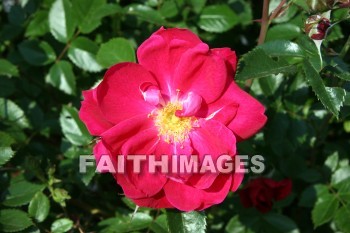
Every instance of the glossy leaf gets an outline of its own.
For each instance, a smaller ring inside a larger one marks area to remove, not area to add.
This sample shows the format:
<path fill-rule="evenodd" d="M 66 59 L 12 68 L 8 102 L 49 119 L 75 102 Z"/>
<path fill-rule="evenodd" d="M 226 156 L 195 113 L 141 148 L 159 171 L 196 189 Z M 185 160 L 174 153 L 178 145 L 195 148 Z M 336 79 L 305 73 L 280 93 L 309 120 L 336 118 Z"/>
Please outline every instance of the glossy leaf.
<path fill-rule="evenodd" d="M 204 233 L 206 229 L 206 221 L 204 213 L 194 211 L 190 212 L 182 212 L 178 211 L 168 210 L 167 213 L 167 220 L 169 228 L 169 232 L 172 233 L 192 233 L 190 232 Z"/>
<path fill-rule="evenodd" d="M 0 210 L 0 229 L 4 232 L 16 232 L 21 231 L 33 225 L 32 221 L 24 211 L 16 209 L 4 209 Z"/>
<path fill-rule="evenodd" d="M 50 68 L 49 74 L 46 77 L 46 81 L 55 87 L 64 92 L 68 94 L 73 95 L 76 93 L 76 80 L 75 75 L 74 75 L 72 66 L 69 62 L 65 61 L 60 61 L 56 63 Z"/>
<path fill-rule="evenodd" d="M 80 68 L 87 71 L 92 72 L 98 72 L 102 70 L 102 67 L 98 63 L 96 60 L 96 55 L 98 50 L 98 46 L 92 41 L 87 38 L 83 37 L 80 37 L 75 40 L 72 43 L 68 51 L 68 56 L 73 63 Z"/>
<path fill-rule="evenodd" d="M 4 59 L 0 59 L 0 75 L 8 76 L 9 77 L 18 76 L 19 74 L 17 67 L 7 60 Z"/>
<path fill-rule="evenodd" d="M 201 13 L 200 18 L 198 22 L 198 26 L 202 29 L 209 32 L 215 32 L 219 33 L 227 31 L 234 27 L 238 22 L 238 18 L 236 14 L 226 5 L 213 5 L 205 7 Z"/>
<path fill-rule="evenodd" d="M 49 27 L 52 35 L 59 41 L 63 43 L 65 43 L 69 41 L 72 37 L 74 33 L 76 25 L 76 21 L 71 2 L 68 0 L 56 0 L 52 5 L 52 6 L 49 13 Z"/>
<path fill-rule="evenodd" d="M 289 64 L 281 58 L 277 61 L 268 56 L 260 47 L 250 52 L 242 57 L 239 67 L 239 71 L 236 76 L 237 79 L 244 80 L 255 78 L 259 78 L 268 76 L 272 74 L 285 73 L 290 73 L 296 70 L 294 65 Z"/>
<path fill-rule="evenodd" d="M 72 144 L 80 146 L 82 145 L 86 145 L 90 143 L 92 138 L 84 125 L 79 118 L 78 113 L 78 112 L 74 107 L 64 106 L 63 106 L 60 117 L 60 122 L 62 130 L 62 131 L 65 136 Z"/>
<path fill-rule="evenodd" d="M 100 64 L 104 67 L 107 68 L 111 67 L 111 66 L 121 62 L 136 62 L 135 52 L 133 47 L 132 46 L 129 41 L 123 38 L 115 38 L 101 45 L 96 58 L 99 63 Z"/>
<path fill-rule="evenodd" d="M 304 66 L 305 75 L 310 85 L 320 101 L 321 101 L 324 106 L 328 109 L 337 117 L 338 117 L 340 108 L 343 104 L 346 93 L 344 89 L 335 87 L 325 87 L 325 86 L 319 74 L 311 64 L 309 61 L 305 60 L 303 64 Z"/>
<path fill-rule="evenodd" d="M 69 219 L 65 218 L 61 218 L 53 222 L 52 226 L 51 224 L 51 229 L 52 233 L 63 233 L 68 232 L 71 228 L 72 230 L 73 225 L 73 221 Z"/>
<path fill-rule="evenodd" d="M 43 41 L 40 42 L 36 40 L 28 40 L 21 42 L 18 47 L 21 54 L 26 62 L 32 65 L 37 66 L 41 66 L 49 64 L 55 61 L 56 57 L 55 51 L 53 49 L 47 42 Z"/>
<path fill-rule="evenodd" d="M 50 204 L 49 200 L 46 195 L 41 192 L 38 192 L 30 202 L 29 204 L 28 211 L 29 215 L 33 217 L 39 222 L 40 222 L 44 221 L 47 217 L 49 213 L 50 208 Z"/>

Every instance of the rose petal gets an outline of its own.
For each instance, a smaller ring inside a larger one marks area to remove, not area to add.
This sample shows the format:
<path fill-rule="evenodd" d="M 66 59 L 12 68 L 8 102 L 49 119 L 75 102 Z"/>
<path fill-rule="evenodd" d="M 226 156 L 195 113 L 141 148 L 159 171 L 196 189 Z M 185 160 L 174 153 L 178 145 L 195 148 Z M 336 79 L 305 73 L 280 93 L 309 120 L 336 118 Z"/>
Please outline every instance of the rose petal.
<path fill-rule="evenodd" d="M 133 63 L 120 63 L 110 68 L 107 72 L 103 80 L 97 88 L 97 101 L 100 108 L 106 119 L 112 123 L 117 124 L 124 120 L 128 119 L 141 114 L 149 114 L 155 107 L 145 101 L 139 88 L 142 83 L 148 82 L 156 86 L 156 82 L 150 73 L 140 65 Z"/>
<path fill-rule="evenodd" d="M 80 109 L 79 114 L 80 119 L 84 122 L 88 129 L 91 135 L 99 136 L 100 135 L 105 131 L 112 127 L 114 125 L 106 119 L 102 113 L 97 103 L 96 94 L 96 89 L 90 89 L 92 90 L 83 91 L 84 100 L 80 103 L 82 104 Z"/>
<path fill-rule="evenodd" d="M 223 92 L 229 78 L 225 62 L 222 58 L 213 54 L 209 50 L 208 45 L 201 43 L 195 47 L 186 51 L 181 58 L 174 74 L 174 80 L 173 87 L 177 90 L 179 90 L 184 93 L 194 92 L 202 97 L 206 103 L 210 103 L 216 100 Z"/>
<path fill-rule="evenodd" d="M 234 134 L 221 123 L 213 120 L 199 120 L 199 127 L 194 129 L 190 133 L 190 138 L 192 142 L 193 147 L 195 151 L 199 156 L 200 160 L 203 161 L 204 156 L 207 155 L 211 156 L 215 164 L 218 157 L 222 155 L 228 155 L 233 156 L 236 152 L 236 142 Z M 202 174 L 198 173 L 192 175 L 188 182 L 194 187 L 198 188 L 203 189 L 210 187 L 216 178 L 219 174 L 219 172 L 214 173 L 209 172 Z"/>
<path fill-rule="evenodd" d="M 149 115 L 139 115 L 121 122 L 102 134 L 101 137 L 105 145 L 110 152 L 117 155 L 117 154 L 121 153 L 120 149 L 124 142 L 138 133 L 150 128 L 154 128 L 154 123 L 152 119 L 147 117 Z"/>
<path fill-rule="evenodd" d="M 201 42 L 197 35 L 186 29 L 177 29 L 179 28 L 165 29 L 162 27 L 156 32 L 152 34 L 150 38 L 143 42 L 137 50 L 137 55 L 139 63 L 145 67 L 154 74 L 162 91 L 169 97 L 176 95 L 176 89 L 174 89 L 172 84 L 174 72 L 182 56 L 187 49 L 192 48 Z"/>
<path fill-rule="evenodd" d="M 166 197 L 163 190 L 157 194 L 151 197 L 147 198 L 133 199 L 134 203 L 139 206 L 141 207 L 160 208 L 174 208 L 174 206 L 170 204 Z"/>
<path fill-rule="evenodd" d="M 228 87 L 224 94 L 215 102 L 208 105 L 208 116 L 218 110 L 223 106 L 227 106 L 229 104 L 238 105 L 238 107 L 235 116 L 233 113 L 234 111 L 231 112 L 233 117 L 231 121 L 227 126 L 233 131 L 238 141 L 248 138 L 256 133 L 263 127 L 267 120 L 267 118 L 264 114 L 265 109 L 263 105 L 247 93 L 240 88 L 235 82 L 231 82 Z M 227 119 L 224 120 L 227 121 Z"/>
<path fill-rule="evenodd" d="M 220 203 L 224 200 L 228 193 L 232 180 L 231 176 L 225 175 L 220 175 L 210 188 L 205 190 L 197 189 L 188 185 L 183 184 L 175 181 L 170 180 L 165 184 L 164 189 L 165 194 L 169 202 L 175 207 L 180 210 L 185 211 L 202 210 L 212 205 Z"/>
<path fill-rule="evenodd" d="M 129 160 L 130 158 L 135 157 L 142 155 L 144 157 L 152 155 L 159 141 L 156 128 L 155 127 L 140 132 L 132 137 L 126 141 L 122 147 L 122 154 L 127 157 L 126 166 L 126 174 L 129 181 L 142 192 L 145 193 L 145 197 L 150 197 L 158 193 L 163 187 L 167 180 L 166 176 L 160 172 L 156 170 L 156 173 L 151 173 L 149 169 L 149 164 L 148 160 L 139 162 L 141 163 L 140 174 L 134 170 L 134 164 L 132 160 Z"/>

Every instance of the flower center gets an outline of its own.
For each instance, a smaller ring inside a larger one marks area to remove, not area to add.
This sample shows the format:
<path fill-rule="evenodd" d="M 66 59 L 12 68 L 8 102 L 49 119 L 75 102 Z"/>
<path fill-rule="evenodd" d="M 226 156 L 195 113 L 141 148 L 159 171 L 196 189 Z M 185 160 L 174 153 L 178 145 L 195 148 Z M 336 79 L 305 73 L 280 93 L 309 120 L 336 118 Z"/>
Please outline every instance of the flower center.
<path fill-rule="evenodd" d="M 175 115 L 177 110 L 182 110 L 182 105 L 177 102 L 173 103 L 169 102 L 169 103 L 165 105 L 162 109 L 159 109 L 155 118 L 155 124 L 158 128 L 159 136 L 163 136 L 165 141 L 168 143 L 175 142 L 183 142 L 187 137 L 192 127 L 192 123 L 193 117 L 179 117 Z"/>

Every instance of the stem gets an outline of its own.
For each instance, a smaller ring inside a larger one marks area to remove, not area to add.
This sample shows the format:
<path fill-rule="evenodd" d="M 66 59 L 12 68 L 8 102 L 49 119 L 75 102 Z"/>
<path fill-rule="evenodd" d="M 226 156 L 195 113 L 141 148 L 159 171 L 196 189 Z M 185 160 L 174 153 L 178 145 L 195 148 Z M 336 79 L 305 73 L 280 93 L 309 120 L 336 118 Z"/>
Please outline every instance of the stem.
<path fill-rule="evenodd" d="M 258 40 L 258 45 L 260 45 L 264 43 L 266 36 L 267 31 L 269 24 L 269 6 L 270 0 L 264 0 L 263 7 L 262 15 L 262 19 L 260 33 Z"/>
<path fill-rule="evenodd" d="M 269 24 L 269 6 L 270 0 L 264 0 L 263 7 L 262 15 L 260 32 L 258 40 L 258 45 L 260 45 L 264 43 Z M 253 83 L 253 79 L 250 79 L 245 82 L 245 90 L 248 91 L 252 85 Z"/>
<path fill-rule="evenodd" d="M 350 47 L 350 36 L 349 36 L 346 42 L 339 55 L 340 58 L 344 58 L 348 51 L 349 51 Z"/>
<path fill-rule="evenodd" d="M 66 45 L 59 55 L 56 60 L 56 63 L 60 61 L 63 57 L 69 48 L 72 42 L 73 41 L 77 38 L 80 33 L 79 29 L 74 35 L 72 39 L 68 41 Z"/>

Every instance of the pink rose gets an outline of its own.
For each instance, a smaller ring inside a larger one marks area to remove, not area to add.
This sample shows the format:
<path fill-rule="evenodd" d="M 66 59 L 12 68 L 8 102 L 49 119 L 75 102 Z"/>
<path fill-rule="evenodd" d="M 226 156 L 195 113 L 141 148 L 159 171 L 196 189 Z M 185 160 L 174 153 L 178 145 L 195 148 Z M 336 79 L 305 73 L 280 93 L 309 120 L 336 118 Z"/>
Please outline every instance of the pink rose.
<path fill-rule="evenodd" d="M 181 29 L 167 29 L 161 28 L 142 44 L 137 51 L 138 63 L 120 63 L 110 68 L 97 88 L 83 92 L 84 98 L 80 112 L 80 117 L 92 135 L 102 137 L 93 150 L 97 160 L 105 153 L 115 160 L 115 156 L 122 154 L 125 158 L 126 172 L 113 174 L 117 182 L 123 189 L 125 195 L 140 206 L 159 208 L 176 208 L 183 211 L 202 210 L 223 201 L 229 191 L 236 191 L 243 178 L 243 174 L 233 173 L 227 174 L 219 173 L 191 174 L 163 173 L 159 172 L 151 173 L 146 169 L 147 165 L 142 166 L 139 174 L 133 172 L 133 165 L 127 159 L 128 155 L 142 154 L 159 156 L 164 155 L 198 155 L 201 162 L 204 155 L 210 155 L 215 159 L 224 153 L 234 157 L 236 153 L 236 143 L 253 135 L 264 125 L 267 119 L 264 113 L 264 107 L 256 100 L 240 88 L 233 80 L 237 63 L 236 53 L 228 48 L 211 49 L 189 30 Z"/>
<path fill-rule="evenodd" d="M 244 207 L 248 208 L 250 207 L 254 207 L 260 211 L 260 212 L 265 213 L 271 210 L 273 205 L 273 202 L 281 200 L 287 197 L 291 193 L 292 187 L 292 182 L 289 178 L 281 181 L 275 181 L 271 179 L 267 178 L 258 178 L 252 180 L 247 184 L 245 188 L 239 191 L 240 199 Z"/>

